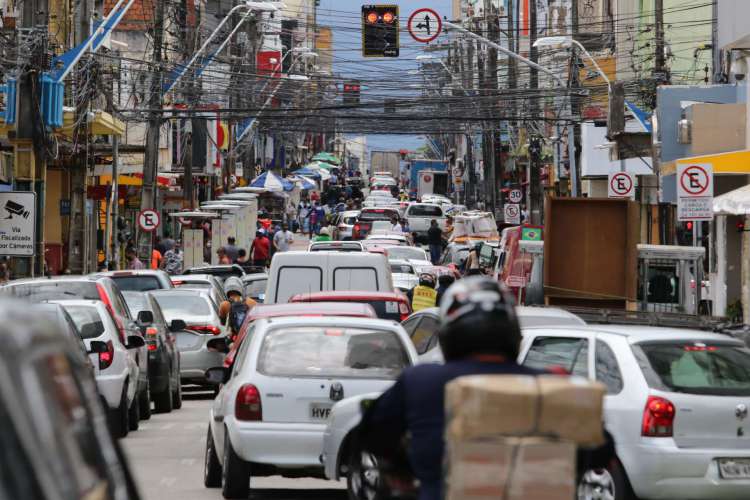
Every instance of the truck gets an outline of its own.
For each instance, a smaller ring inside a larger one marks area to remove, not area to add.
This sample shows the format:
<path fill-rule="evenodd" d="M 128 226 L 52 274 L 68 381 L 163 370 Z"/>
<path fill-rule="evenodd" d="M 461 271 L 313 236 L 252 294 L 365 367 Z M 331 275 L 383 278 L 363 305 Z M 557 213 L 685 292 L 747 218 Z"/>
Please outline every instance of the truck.
<path fill-rule="evenodd" d="M 370 175 L 372 175 L 376 172 L 387 172 L 398 182 L 400 178 L 400 168 L 401 154 L 397 151 L 372 151 L 370 158 Z"/>
<path fill-rule="evenodd" d="M 419 171 L 419 178 L 417 192 L 417 198 L 420 199 L 426 195 L 433 194 L 447 196 L 449 191 L 449 174 L 447 171 L 425 170 Z"/>
<path fill-rule="evenodd" d="M 419 189 L 420 172 L 424 171 L 441 172 L 448 172 L 448 162 L 440 160 L 416 159 L 411 162 L 410 173 L 410 184 L 409 186 L 410 192 L 416 196 Z"/>

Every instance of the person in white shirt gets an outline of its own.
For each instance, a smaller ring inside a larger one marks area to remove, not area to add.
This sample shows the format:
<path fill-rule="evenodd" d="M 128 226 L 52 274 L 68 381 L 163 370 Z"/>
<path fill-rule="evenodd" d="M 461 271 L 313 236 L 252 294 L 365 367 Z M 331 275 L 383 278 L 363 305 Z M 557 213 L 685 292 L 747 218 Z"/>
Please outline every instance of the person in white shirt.
<path fill-rule="evenodd" d="M 288 228 L 288 224 L 284 223 L 283 222 L 281 231 L 277 231 L 274 236 L 273 241 L 274 246 L 277 252 L 285 252 L 289 250 L 290 246 L 294 242 L 293 234 Z"/>
<path fill-rule="evenodd" d="M 397 217 L 392 217 L 391 220 L 392 227 L 391 228 L 391 232 L 399 233 L 403 233 L 403 228 L 399 221 Z"/>

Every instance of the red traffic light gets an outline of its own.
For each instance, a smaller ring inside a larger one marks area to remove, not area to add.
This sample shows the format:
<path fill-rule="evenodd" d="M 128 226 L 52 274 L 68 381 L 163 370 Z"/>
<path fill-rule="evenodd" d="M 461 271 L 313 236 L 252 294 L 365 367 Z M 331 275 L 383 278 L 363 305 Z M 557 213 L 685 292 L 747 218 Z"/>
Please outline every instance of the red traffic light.
<path fill-rule="evenodd" d="M 685 225 L 687 230 L 692 231 L 693 229 L 693 222 L 691 221 L 687 221 Z"/>
<path fill-rule="evenodd" d="M 744 221 L 739 221 L 736 223 L 736 227 L 738 232 L 744 232 L 745 230 L 745 225 Z"/>
<path fill-rule="evenodd" d="M 366 19 L 369 24 L 374 24 L 378 22 L 379 18 L 378 14 L 374 11 L 370 11 L 366 16 Z"/>
<path fill-rule="evenodd" d="M 384 13 L 382 17 L 382 21 L 388 24 L 392 24 L 395 20 L 395 16 L 393 12 L 389 11 L 388 11 Z"/>

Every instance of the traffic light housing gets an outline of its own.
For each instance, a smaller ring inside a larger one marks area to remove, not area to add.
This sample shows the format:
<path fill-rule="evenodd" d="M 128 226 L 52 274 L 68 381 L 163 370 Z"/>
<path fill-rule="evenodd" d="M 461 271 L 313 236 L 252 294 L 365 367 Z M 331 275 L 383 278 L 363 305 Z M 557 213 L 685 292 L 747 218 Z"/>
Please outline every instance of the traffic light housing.
<path fill-rule="evenodd" d="M 346 105 L 359 105 L 360 101 L 360 96 L 361 86 L 359 82 L 355 81 L 351 81 L 343 83 L 343 103 Z"/>
<path fill-rule="evenodd" d="M 363 5 L 361 13 L 362 17 L 362 57 L 399 57 L 399 9 L 397 5 Z"/>

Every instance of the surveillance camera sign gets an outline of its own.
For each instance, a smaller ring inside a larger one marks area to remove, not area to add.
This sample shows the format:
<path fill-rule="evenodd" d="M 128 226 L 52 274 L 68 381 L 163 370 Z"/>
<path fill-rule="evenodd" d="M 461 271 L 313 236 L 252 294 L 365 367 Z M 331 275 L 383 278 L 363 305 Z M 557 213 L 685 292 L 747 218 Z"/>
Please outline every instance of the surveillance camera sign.
<path fill-rule="evenodd" d="M 36 194 L 32 192 L 0 192 L 0 255 L 30 257 L 35 255 L 36 204 Z"/>

